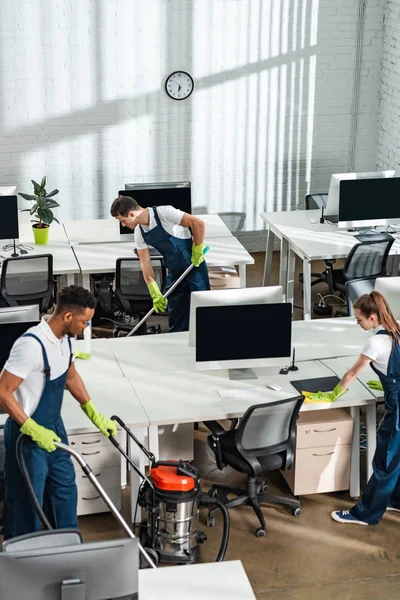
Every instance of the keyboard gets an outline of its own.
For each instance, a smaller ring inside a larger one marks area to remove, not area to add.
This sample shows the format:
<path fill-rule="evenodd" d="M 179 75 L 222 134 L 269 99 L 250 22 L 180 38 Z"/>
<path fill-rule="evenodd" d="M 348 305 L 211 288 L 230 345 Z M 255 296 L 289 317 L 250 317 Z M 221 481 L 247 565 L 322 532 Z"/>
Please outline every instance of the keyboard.
<path fill-rule="evenodd" d="M 234 398 L 247 397 L 262 396 L 261 389 L 257 387 L 251 387 L 247 388 L 236 388 L 222 389 L 218 390 L 218 394 L 219 394 L 221 398 Z"/>

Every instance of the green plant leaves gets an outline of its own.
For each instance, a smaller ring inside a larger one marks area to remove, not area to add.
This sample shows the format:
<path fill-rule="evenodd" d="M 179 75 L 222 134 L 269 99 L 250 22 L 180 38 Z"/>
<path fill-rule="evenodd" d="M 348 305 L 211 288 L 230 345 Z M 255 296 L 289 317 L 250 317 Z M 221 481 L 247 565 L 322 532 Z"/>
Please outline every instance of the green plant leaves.
<path fill-rule="evenodd" d="M 52 211 L 48 209 L 44 208 L 38 208 L 37 211 L 37 216 L 46 224 L 51 224 L 54 218 Z"/>
<path fill-rule="evenodd" d="M 34 200 L 36 201 L 37 196 L 29 194 L 19 193 L 20 196 L 25 199 L 30 201 Z"/>
<path fill-rule="evenodd" d="M 60 190 L 56 189 L 51 192 L 47 194 L 46 195 L 47 198 L 51 198 L 50 197 L 54 196 L 60 192 L 58 191 Z"/>
<path fill-rule="evenodd" d="M 38 221 L 31 221 L 34 222 L 42 222 L 45 224 L 49 225 L 54 221 L 59 222 L 53 215 L 52 209 L 61 206 L 57 201 L 50 199 L 60 192 L 58 189 L 54 189 L 48 195 L 45 188 L 47 180 L 46 176 L 42 177 L 40 185 L 36 181 L 31 180 L 34 190 L 34 194 L 29 194 L 19 193 L 20 196 L 26 200 L 35 202 L 31 209 L 24 209 L 20 212 L 25 212 L 29 211 L 31 215 L 37 217 Z"/>
<path fill-rule="evenodd" d="M 46 176 L 44 176 L 41 181 L 41 187 L 44 191 L 46 184 Z"/>

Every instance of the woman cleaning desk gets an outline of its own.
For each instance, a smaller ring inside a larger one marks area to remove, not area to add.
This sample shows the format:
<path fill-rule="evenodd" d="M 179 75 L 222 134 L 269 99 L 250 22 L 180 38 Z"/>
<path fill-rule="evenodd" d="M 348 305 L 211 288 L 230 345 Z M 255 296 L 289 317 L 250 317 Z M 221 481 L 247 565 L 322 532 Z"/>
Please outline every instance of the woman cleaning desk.
<path fill-rule="evenodd" d="M 332 512 L 331 517 L 337 522 L 364 525 L 377 524 L 387 509 L 400 512 L 400 410 L 399 406 L 400 390 L 400 328 L 385 299 L 379 292 L 374 291 L 358 298 L 353 306 L 356 319 L 361 328 L 365 330 L 375 330 L 374 334 L 366 343 L 356 363 L 347 372 L 332 392 L 319 392 L 315 394 L 304 392 L 306 402 L 331 402 L 343 395 L 354 380 L 369 363 L 378 376 L 380 381 L 368 381 L 370 388 L 383 389 L 386 413 L 377 433 L 377 446 L 373 461 L 373 473 L 358 503 L 349 510 Z"/>

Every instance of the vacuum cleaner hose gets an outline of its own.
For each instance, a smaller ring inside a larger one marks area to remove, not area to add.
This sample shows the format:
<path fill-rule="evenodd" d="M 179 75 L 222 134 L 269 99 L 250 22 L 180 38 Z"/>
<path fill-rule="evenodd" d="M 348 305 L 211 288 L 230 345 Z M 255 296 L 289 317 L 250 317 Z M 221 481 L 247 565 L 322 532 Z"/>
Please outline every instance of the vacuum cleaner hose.
<path fill-rule="evenodd" d="M 17 438 L 16 449 L 16 453 L 17 463 L 27 488 L 30 497 L 36 512 L 45 530 L 49 530 L 54 529 L 47 518 L 43 509 L 37 497 L 32 484 L 27 468 L 24 453 L 24 449 L 28 436 L 22 434 Z"/>
<path fill-rule="evenodd" d="M 217 506 L 220 510 L 222 514 L 223 520 L 223 530 L 220 548 L 218 555 L 215 562 L 221 562 L 224 560 L 226 552 L 229 539 L 230 525 L 230 519 L 228 511 L 224 504 L 218 500 L 207 495 L 202 495 L 200 502 L 201 506 Z"/>

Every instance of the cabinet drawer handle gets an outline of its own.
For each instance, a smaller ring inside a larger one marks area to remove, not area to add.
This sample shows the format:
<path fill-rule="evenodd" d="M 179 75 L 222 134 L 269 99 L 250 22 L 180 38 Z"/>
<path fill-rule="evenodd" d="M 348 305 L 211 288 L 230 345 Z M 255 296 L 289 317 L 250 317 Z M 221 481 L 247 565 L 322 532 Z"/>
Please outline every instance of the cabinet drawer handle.
<path fill-rule="evenodd" d="M 100 439 L 96 439 L 98 440 L 90 441 L 82 441 L 82 445 L 87 445 L 96 444 L 100 442 Z"/>
<path fill-rule="evenodd" d="M 82 500 L 95 500 L 101 498 L 101 496 L 99 495 L 97 496 L 96 496 L 92 498 L 82 497 Z"/>
<path fill-rule="evenodd" d="M 82 452 L 82 456 L 87 456 L 96 455 L 100 453 L 100 451 L 96 451 L 94 452 L 85 452 L 87 453 Z"/>
<path fill-rule="evenodd" d="M 315 432 L 320 433 L 331 432 L 336 430 L 336 428 L 331 428 L 333 429 L 323 430 L 312 430 Z"/>
<path fill-rule="evenodd" d="M 93 474 L 95 477 L 99 477 L 101 474 L 101 472 L 97 473 L 93 473 Z M 82 478 L 88 478 L 88 476 L 86 475 L 82 475 Z"/>
<path fill-rule="evenodd" d="M 333 455 L 334 453 L 334 451 L 332 451 L 332 452 L 320 454 L 317 454 L 313 453 L 313 456 L 326 456 Z"/>

